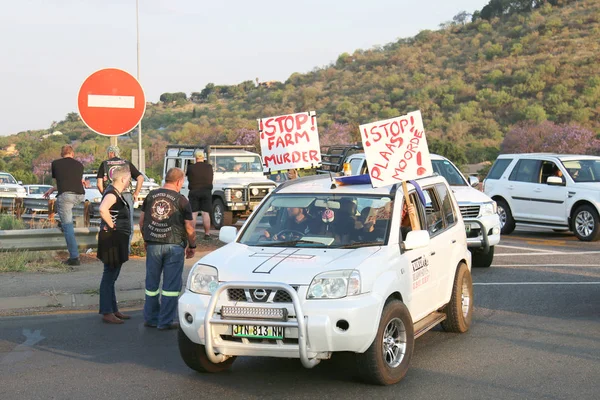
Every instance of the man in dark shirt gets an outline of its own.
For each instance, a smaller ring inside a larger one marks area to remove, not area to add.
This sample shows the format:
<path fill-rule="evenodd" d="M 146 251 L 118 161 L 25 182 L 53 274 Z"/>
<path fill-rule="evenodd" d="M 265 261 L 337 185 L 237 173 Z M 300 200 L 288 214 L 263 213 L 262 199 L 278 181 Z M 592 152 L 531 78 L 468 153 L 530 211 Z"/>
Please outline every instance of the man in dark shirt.
<path fill-rule="evenodd" d="M 188 179 L 189 187 L 189 200 L 191 205 L 193 216 L 193 223 L 195 228 L 198 214 L 201 211 L 206 241 L 210 238 L 210 213 L 212 209 L 213 170 L 211 165 L 204 162 L 205 158 L 203 150 L 195 150 L 195 164 L 188 165 L 186 174 Z"/>
<path fill-rule="evenodd" d="M 165 183 L 163 187 L 150 192 L 143 203 L 139 223 L 146 247 L 146 269 L 144 317 L 145 321 L 144 325 L 148 327 L 156 327 L 160 330 L 177 329 L 180 325 L 174 321 L 176 317 L 178 297 L 182 287 L 182 275 L 184 264 L 184 258 L 191 258 L 195 255 L 196 243 L 196 234 L 190 205 L 187 199 L 179 193 L 183 185 L 185 176 L 182 170 L 178 168 L 170 168 L 165 177 Z M 159 302 L 161 274 L 163 275 L 162 298 Z"/>
<path fill-rule="evenodd" d="M 267 239 L 278 241 L 295 240 L 300 238 L 298 233 L 304 235 L 310 232 L 312 223 L 311 218 L 307 216 L 305 209 L 296 207 L 287 207 L 287 217 L 285 222 L 280 226 L 271 229 L 265 230 L 264 235 Z"/>
<path fill-rule="evenodd" d="M 83 173 L 84 167 L 80 162 L 74 159 L 74 151 L 71 145 L 64 145 L 61 150 L 61 159 L 54 160 L 51 165 L 52 176 L 56 181 L 58 190 L 57 203 L 57 209 L 69 254 L 69 259 L 65 262 L 69 265 L 80 265 L 78 246 L 75 236 L 72 211 L 73 207 L 83 202 L 85 197 L 85 192 L 83 184 Z M 48 198 L 55 188 L 52 188 L 43 195 Z"/>
<path fill-rule="evenodd" d="M 112 182 L 112 173 L 115 168 L 126 165 L 128 166 L 131 173 L 132 183 L 135 179 L 136 183 L 134 194 L 128 187 L 122 195 L 124 199 L 128 204 L 130 210 L 133 210 L 134 204 L 137 200 L 144 181 L 144 177 L 134 165 L 128 160 L 120 158 L 120 152 L 118 146 L 109 146 L 107 149 L 108 159 L 102 162 L 97 173 L 97 186 L 101 194 Z M 133 211 L 130 215 L 131 230 L 130 241 L 133 236 Z"/>

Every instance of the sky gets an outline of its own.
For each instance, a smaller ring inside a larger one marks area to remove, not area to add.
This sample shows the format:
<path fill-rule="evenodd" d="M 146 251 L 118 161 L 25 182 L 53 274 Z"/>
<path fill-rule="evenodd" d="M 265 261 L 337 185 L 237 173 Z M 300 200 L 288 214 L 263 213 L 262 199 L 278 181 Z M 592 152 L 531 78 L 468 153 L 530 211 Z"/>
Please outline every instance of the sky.
<path fill-rule="evenodd" d="M 157 102 L 161 93 L 201 91 L 207 83 L 234 84 L 247 80 L 284 81 L 294 72 L 304 73 L 334 62 L 340 54 L 392 42 L 400 38 L 411 37 L 425 29 L 435 29 L 461 11 L 473 12 L 487 4 L 488 0 L 306 0 L 296 2 L 281 0 L 139 0 L 140 79 L 148 101 Z M 135 76 L 137 68 L 136 13 L 136 0 L 4 0 L 0 17 L 0 135 L 13 134 L 25 130 L 48 129 L 53 121 L 60 121 L 70 112 L 77 112 L 77 93 L 85 78 L 98 69 L 113 67 L 123 69 Z"/>

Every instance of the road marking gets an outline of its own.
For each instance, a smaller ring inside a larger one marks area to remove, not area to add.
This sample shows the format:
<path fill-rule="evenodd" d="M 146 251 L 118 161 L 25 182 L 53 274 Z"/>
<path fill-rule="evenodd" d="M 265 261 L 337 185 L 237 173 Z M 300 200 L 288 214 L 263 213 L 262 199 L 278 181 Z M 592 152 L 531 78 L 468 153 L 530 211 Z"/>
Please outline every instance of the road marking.
<path fill-rule="evenodd" d="M 32 346 L 46 338 L 41 335 L 41 330 L 36 330 L 33 332 L 28 329 L 23 329 L 22 333 L 26 338 L 25 342 L 16 346 L 15 348 L 2 359 L 1 364 L 5 365 L 12 364 L 23 361 L 32 356 L 33 354 Z"/>
<path fill-rule="evenodd" d="M 520 256 L 533 256 L 550 255 L 554 256 L 555 255 L 570 255 L 572 256 L 577 255 L 596 254 L 600 254 L 600 251 L 593 251 L 571 252 L 563 252 L 553 251 L 549 251 L 544 253 L 540 252 L 536 253 L 506 253 L 494 254 L 494 257 Z"/>
<path fill-rule="evenodd" d="M 600 285 L 600 281 L 595 282 L 481 282 L 473 283 L 474 286 L 492 286 L 497 285 L 501 286 L 508 285 Z"/>
<path fill-rule="evenodd" d="M 496 247 L 502 248 L 515 249 L 524 250 L 541 252 L 545 252 L 556 253 L 557 251 L 542 249 L 538 249 L 526 247 L 513 246 L 503 245 L 496 245 Z"/>
<path fill-rule="evenodd" d="M 96 95 L 88 94 L 88 107 L 109 108 L 118 108 L 135 109 L 135 96 L 127 96 L 105 95 Z"/>
<path fill-rule="evenodd" d="M 493 264 L 492 267 L 600 267 L 600 264 Z"/>

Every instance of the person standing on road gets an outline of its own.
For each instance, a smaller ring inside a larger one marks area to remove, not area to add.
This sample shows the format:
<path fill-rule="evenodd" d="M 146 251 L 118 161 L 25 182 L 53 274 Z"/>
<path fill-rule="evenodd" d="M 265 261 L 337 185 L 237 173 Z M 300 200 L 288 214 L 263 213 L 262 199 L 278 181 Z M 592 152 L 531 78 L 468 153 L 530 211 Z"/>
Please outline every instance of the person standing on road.
<path fill-rule="evenodd" d="M 61 227 L 66 241 L 69 257 L 64 263 L 72 266 L 76 266 L 80 265 L 78 246 L 75 236 L 72 211 L 73 207 L 83 202 L 85 198 L 85 194 L 83 178 L 84 167 L 80 162 L 74 159 L 74 151 L 71 145 L 64 145 L 61 149 L 61 159 L 54 160 L 51 165 L 52 176 L 56 181 L 58 190 L 57 203 L 57 209 L 60 220 Z M 55 191 L 54 186 L 43 195 L 46 199 Z"/>
<path fill-rule="evenodd" d="M 122 196 L 128 204 L 130 210 L 133 210 L 135 201 L 137 201 L 140 192 L 144 181 L 144 177 L 130 161 L 120 158 L 120 151 L 118 146 L 109 146 L 107 149 L 108 159 L 102 162 L 97 173 L 97 186 L 101 194 L 112 182 L 114 169 L 120 166 L 126 166 L 130 169 L 131 176 L 136 182 L 136 187 L 132 196 L 130 185 L 124 189 Z M 129 246 L 133 235 L 133 227 L 134 223 L 133 218 L 133 212 L 130 212 L 130 218 L 131 232 Z"/>
<path fill-rule="evenodd" d="M 185 176 L 182 170 L 178 168 L 170 168 L 165 177 L 165 183 L 163 187 L 151 191 L 143 202 L 139 224 L 146 247 L 146 272 L 144 318 L 146 327 L 156 327 L 160 330 L 176 329 L 180 326 L 176 321 L 177 303 L 182 286 L 182 275 L 184 264 L 184 258 L 191 258 L 195 255 L 196 243 L 196 235 L 190 203 L 185 197 L 179 193 L 184 183 Z M 161 274 L 163 279 L 162 292 L 162 299 L 159 301 Z"/>
<path fill-rule="evenodd" d="M 211 165 L 205 162 L 205 158 L 203 150 L 196 150 L 195 155 L 195 163 L 188 166 L 186 174 L 188 179 L 189 187 L 189 199 L 193 215 L 193 226 L 196 227 L 198 213 L 201 212 L 205 234 L 203 239 L 210 240 L 210 214 L 212 210 L 213 169 Z"/>
<path fill-rule="evenodd" d="M 122 324 L 124 320 L 131 318 L 127 315 L 118 312 L 115 289 L 115 283 L 120 273 L 122 264 L 129 259 L 129 240 L 132 229 L 130 222 L 130 215 L 132 211 L 128 203 L 123 197 L 123 191 L 130 185 L 131 177 L 130 170 L 126 164 L 112 169 L 112 184 L 106 188 L 99 209 L 101 220 L 97 256 L 104 264 L 104 269 L 100 286 L 99 297 L 99 313 L 103 315 L 103 322 L 113 324 Z"/>

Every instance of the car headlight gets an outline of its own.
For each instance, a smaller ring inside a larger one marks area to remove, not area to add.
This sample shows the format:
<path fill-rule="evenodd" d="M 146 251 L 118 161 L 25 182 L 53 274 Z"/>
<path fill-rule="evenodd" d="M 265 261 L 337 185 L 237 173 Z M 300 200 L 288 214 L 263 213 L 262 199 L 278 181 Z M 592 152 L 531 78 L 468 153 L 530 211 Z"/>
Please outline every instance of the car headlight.
<path fill-rule="evenodd" d="M 92 201 L 96 203 L 100 203 L 102 201 L 102 197 L 95 197 L 97 198 L 93 198 Z"/>
<path fill-rule="evenodd" d="M 234 197 L 237 199 L 242 199 L 243 195 L 243 192 L 240 190 L 236 190 L 234 193 Z"/>
<path fill-rule="evenodd" d="M 253 188 L 252 191 L 252 195 L 257 196 L 260 192 L 261 191 L 257 188 Z"/>
<path fill-rule="evenodd" d="M 480 216 L 485 216 L 490 215 L 497 214 L 497 205 L 495 201 L 487 203 L 483 203 L 480 208 Z"/>
<path fill-rule="evenodd" d="M 307 294 L 307 299 L 336 299 L 359 294 L 361 290 L 361 286 L 360 273 L 356 270 L 337 270 L 322 273 L 314 277 L 309 287 Z"/>
<path fill-rule="evenodd" d="M 187 286 L 189 290 L 195 293 L 210 295 L 215 292 L 219 285 L 218 280 L 218 271 L 216 268 L 202 264 L 196 264 L 193 268 L 189 276 Z"/>

